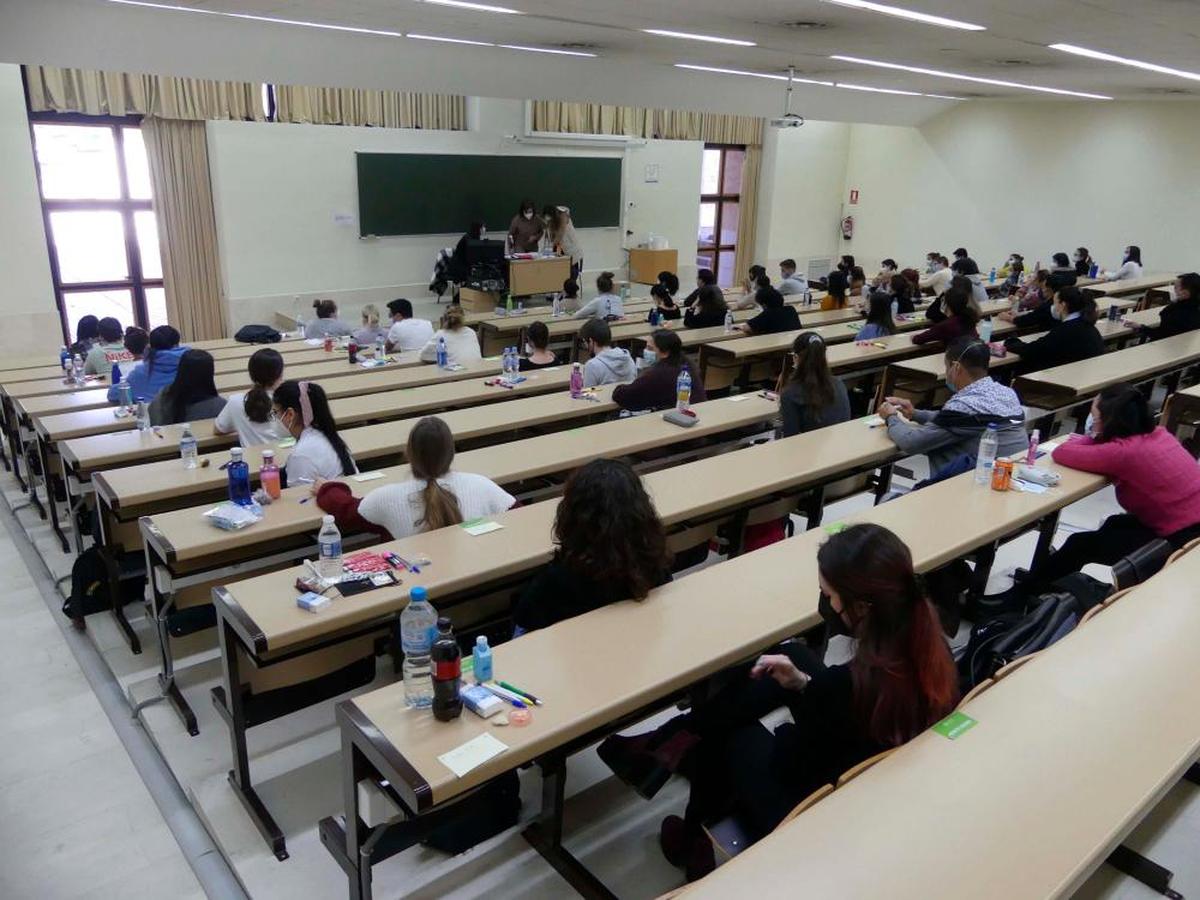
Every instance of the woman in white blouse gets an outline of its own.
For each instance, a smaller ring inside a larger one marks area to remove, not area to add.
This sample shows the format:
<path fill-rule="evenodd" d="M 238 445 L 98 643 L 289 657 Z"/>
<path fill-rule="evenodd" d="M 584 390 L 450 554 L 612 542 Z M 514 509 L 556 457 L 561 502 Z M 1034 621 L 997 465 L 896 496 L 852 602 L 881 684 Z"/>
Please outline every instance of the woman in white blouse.
<path fill-rule="evenodd" d="M 1122 266 L 1115 272 L 1107 273 L 1103 278 L 1107 281 L 1115 281 L 1135 279 L 1142 277 L 1143 270 L 1140 247 L 1136 245 L 1131 245 L 1126 249 Z"/>
<path fill-rule="evenodd" d="M 447 363 L 452 366 L 463 365 L 481 360 L 482 356 L 477 335 L 473 330 L 465 325 L 465 315 L 460 306 L 450 306 L 443 316 L 441 326 L 420 351 L 420 359 L 424 362 L 436 362 L 439 340 L 445 340 L 447 355 Z"/>

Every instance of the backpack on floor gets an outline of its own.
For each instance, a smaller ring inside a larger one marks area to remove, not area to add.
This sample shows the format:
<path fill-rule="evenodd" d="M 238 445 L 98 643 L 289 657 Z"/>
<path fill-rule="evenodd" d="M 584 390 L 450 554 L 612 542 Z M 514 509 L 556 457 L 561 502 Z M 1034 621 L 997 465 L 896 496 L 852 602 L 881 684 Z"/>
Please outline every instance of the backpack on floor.
<path fill-rule="evenodd" d="M 272 327 L 265 325 L 245 325 L 235 333 L 235 341 L 253 344 L 261 344 L 276 343 L 281 340 L 281 333 Z"/>
<path fill-rule="evenodd" d="M 80 618 L 112 608 L 112 599 L 108 571 L 98 547 L 91 547 L 78 556 L 72 566 L 70 595 L 63 602 L 62 613 L 70 618 Z M 145 576 L 121 579 L 120 586 L 122 605 L 143 595 L 145 586 Z"/>
<path fill-rule="evenodd" d="M 517 823 L 521 806 L 519 778 L 516 772 L 508 772 L 489 782 L 455 805 L 456 815 L 444 824 L 434 829 L 422 843 L 447 854 L 457 855 L 513 826 Z"/>

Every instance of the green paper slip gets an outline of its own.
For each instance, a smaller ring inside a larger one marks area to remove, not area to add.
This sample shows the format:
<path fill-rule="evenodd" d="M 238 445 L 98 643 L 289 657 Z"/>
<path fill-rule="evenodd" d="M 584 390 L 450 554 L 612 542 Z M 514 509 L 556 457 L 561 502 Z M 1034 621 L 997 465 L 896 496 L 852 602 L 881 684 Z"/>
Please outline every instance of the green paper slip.
<path fill-rule="evenodd" d="M 469 534 L 473 536 L 479 536 L 504 528 L 500 524 L 490 520 L 480 519 L 476 519 L 468 522 L 462 523 L 461 527 Z"/>
<path fill-rule="evenodd" d="M 953 741 L 975 726 L 978 721 L 957 710 L 933 726 L 935 732 Z"/>

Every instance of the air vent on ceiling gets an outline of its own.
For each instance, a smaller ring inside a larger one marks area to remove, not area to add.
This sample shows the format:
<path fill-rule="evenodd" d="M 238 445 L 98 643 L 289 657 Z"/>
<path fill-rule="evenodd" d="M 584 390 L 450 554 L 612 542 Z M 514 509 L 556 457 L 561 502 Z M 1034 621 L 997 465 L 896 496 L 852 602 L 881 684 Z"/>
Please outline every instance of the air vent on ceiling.
<path fill-rule="evenodd" d="M 990 65 L 1005 68 L 1011 68 L 1024 67 L 1033 65 L 1032 61 L 1026 59 L 1014 58 L 999 58 L 985 61 Z"/>
<path fill-rule="evenodd" d="M 601 45 L 596 43 L 590 42 L 577 41 L 573 42 L 565 42 L 555 45 L 561 49 L 581 51 L 594 51 L 601 49 Z"/>
<path fill-rule="evenodd" d="M 1185 96 L 1190 97 L 1195 96 L 1195 92 L 1179 88 L 1146 88 L 1141 91 L 1141 93 L 1152 95 L 1165 96 Z"/>
<path fill-rule="evenodd" d="M 756 20 L 754 24 L 783 29 L 797 31 L 815 31 L 827 29 L 829 24 L 824 22 L 809 20 L 792 20 L 780 22 L 776 21 Z"/>

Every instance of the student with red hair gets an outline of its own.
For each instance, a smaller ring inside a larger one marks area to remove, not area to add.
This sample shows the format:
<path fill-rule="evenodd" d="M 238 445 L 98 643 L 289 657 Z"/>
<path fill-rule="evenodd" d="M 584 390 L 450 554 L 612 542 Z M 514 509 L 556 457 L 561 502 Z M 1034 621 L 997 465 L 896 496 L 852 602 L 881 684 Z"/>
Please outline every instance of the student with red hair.
<path fill-rule="evenodd" d="M 695 880 L 714 867 L 713 849 L 701 827 L 732 813 L 754 841 L 768 834 L 806 795 L 872 755 L 907 742 L 952 711 L 958 699 L 957 674 L 935 612 L 913 567 L 910 550 L 893 532 L 874 524 L 859 524 L 833 535 L 818 551 L 821 614 L 832 627 L 855 638 L 856 649 L 850 662 L 827 667 L 801 643 L 790 643 L 758 659 L 745 677 L 736 678 L 712 699 L 647 734 L 631 737 L 612 736 L 600 745 L 600 755 L 616 774 L 646 797 L 653 796 L 674 771 L 691 781 L 691 795 L 684 817 L 670 816 L 663 822 L 660 837 L 664 856 Z M 769 732 L 758 719 L 782 705 L 790 708 L 794 721 Z"/>

